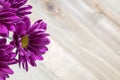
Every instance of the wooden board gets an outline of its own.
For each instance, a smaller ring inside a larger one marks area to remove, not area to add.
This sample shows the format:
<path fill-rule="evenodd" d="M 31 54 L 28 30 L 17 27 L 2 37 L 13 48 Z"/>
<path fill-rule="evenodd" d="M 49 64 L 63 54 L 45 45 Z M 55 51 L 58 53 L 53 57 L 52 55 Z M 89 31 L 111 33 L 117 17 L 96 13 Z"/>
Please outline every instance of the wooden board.
<path fill-rule="evenodd" d="M 8 80 L 61 80 L 120 80 L 120 27 L 120 6 L 119 8 L 120 1 L 118 0 L 29 0 L 28 4 L 34 5 L 32 10 L 33 14 L 31 15 L 30 16 L 33 22 L 37 20 L 38 19 L 42 19 L 48 23 L 48 28 L 47 32 L 51 34 L 50 38 L 51 40 L 51 44 L 47 47 L 49 47 L 49 51 L 44 55 L 44 61 L 38 61 L 38 66 L 34 68 L 30 67 L 29 68 L 29 72 L 26 73 L 23 69 L 19 69 L 17 65 L 13 66 L 10 66 L 15 70 L 15 74 L 11 76 Z"/>

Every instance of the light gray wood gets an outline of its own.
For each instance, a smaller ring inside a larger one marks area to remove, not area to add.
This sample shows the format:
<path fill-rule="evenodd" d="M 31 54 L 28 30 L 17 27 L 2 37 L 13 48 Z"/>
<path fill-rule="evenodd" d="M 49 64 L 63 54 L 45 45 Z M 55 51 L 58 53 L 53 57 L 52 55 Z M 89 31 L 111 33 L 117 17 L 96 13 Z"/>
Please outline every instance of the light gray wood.
<path fill-rule="evenodd" d="M 30 16 L 33 22 L 37 20 L 38 19 L 42 19 L 48 23 L 48 28 L 47 32 L 51 34 L 50 38 L 51 40 L 51 44 L 47 47 L 49 47 L 49 51 L 44 55 L 44 60 L 42 61 L 38 61 L 38 66 L 34 68 L 30 67 L 29 68 L 29 72 L 26 73 L 26 72 L 21 69 L 19 69 L 17 65 L 13 66 L 10 67 L 14 69 L 15 69 L 15 74 L 10 76 L 11 77 L 7 80 L 23 80 L 21 79 L 28 80 L 120 80 L 120 34 L 120 6 L 119 8 L 120 1 L 118 0 L 29 0 L 28 4 L 34 5 L 32 10 L 33 14 L 31 15 Z"/>

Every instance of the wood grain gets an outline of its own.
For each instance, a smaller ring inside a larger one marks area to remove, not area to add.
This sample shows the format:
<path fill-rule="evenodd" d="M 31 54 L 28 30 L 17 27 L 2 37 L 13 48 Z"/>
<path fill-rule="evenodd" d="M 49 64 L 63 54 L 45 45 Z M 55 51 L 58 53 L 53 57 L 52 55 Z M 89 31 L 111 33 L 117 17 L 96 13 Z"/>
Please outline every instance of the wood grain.
<path fill-rule="evenodd" d="M 30 67 L 28 72 L 27 73 L 21 69 L 19 69 L 17 65 L 13 66 L 10 66 L 15 70 L 15 74 L 11 76 L 8 80 L 23 80 L 21 79 L 30 80 L 119 80 L 120 78 L 120 34 L 120 6 L 119 8 L 120 1 L 116 0 L 29 0 L 28 4 L 34 5 L 32 10 L 33 14 L 31 15 L 30 16 L 32 20 L 32 21 L 36 21 L 38 19 L 42 19 L 48 23 L 48 28 L 47 32 L 51 34 L 50 38 L 52 43 L 48 46 L 49 50 L 45 55 L 44 61 L 38 62 L 38 66 L 34 68 Z"/>

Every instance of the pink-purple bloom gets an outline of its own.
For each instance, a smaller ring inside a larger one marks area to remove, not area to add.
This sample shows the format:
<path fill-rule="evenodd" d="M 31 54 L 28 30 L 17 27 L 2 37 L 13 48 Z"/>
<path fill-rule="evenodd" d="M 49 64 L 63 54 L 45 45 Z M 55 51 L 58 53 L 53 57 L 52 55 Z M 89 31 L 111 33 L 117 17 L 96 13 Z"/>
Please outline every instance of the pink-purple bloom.
<path fill-rule="evenodd" d="M 0 80 L 4 80 L 10 76 L 7 74 L 13 74 L 13 70 L 9 67 L 9 65 L 14 64 L 18 61 L 15 59 L 16 54 L 15 56 L 15 53 L 12 52 L 13 48 L 14 48 L 13 45 L 9 45 L 11 44 L 7 45 L 6 43 L 6 39 L 5 38 L 1 38 L 3 39 L 0 39 Z"/>
<path fill-rule="evenodd" d="M 43 56 L 42 55 L 49 49 L 45 46 L 48 45 L 50 42 L 50 40 L 46 37 L 50 35 L 45 32 L 47 28 L 47 27 L 46 23 L 41 20 L 36 21 L 31 27 L 31 23 L 28 17 L 25 17 L 21 20 L 23 21 L 18 22 L 16 25 L 16 29 L 14 33 L 13 38 L 14 39 L 11 43 L 15 45 L 16 49 L 17 47 L 16 54 L 20 55 L 19 56 L 19 65 L 23 64 L 22 65 L 24 69 L 26 69 L 27 72 L 28 70 L 28 63 L 32 65 L 32 66 L 36 66 L 36 65 L 35 61 L 38 60 L 43 60 Z"/>

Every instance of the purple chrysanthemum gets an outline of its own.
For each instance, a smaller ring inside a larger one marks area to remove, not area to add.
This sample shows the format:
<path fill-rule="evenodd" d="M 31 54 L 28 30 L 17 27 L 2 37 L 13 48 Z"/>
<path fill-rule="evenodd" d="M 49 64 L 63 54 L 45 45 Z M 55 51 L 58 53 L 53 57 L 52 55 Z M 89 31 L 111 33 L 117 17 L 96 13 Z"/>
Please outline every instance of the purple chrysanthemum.
<path fill-rule="evenodd" d="M 30 8 L 31 10 L 32 6 L 30 5 L 26 5 L 24 4 L 28 1 L 26 0 L 0 0 L 0 36 L 7 37 L 9 33 L 9 31 L 14 31 L 15 30 L 15 26 L 14 26 L 17 21 L 21 18 L 28 14 L 31 14 Z"/>
<path fill-rule="evenodd" d="M 32 66 L 36 66 L 36 65 L 35 61 L 38 60 L 43 60 L 43 59 L 42 55 L 49 49 L 45 46 L 48 45 L 50 43 L 49 39 L 46 37 L 50 35 L 46 33 L 45 33 L 47 26 L 46 28 L 46 23 L 45 23 L 41 20 L 36 21 L 32 26 L 31 26 L 29 18 L 25 17 L 24 17 L 22 21 L 18 22 L 16 25 L 16 31 L 14 33 L 13 38 L 14 40 L 10 43 L 15 45 L 17 49 L 16 52 L 19 56 L 19 65 L 23 64 L 22 65 L 24 69 L 26 69 L 27 72 L 28 70 L 28 64 L 29 62 Z"/>
<path fill-rule="evenodd" d="M 45 54 L 48 50 L 47 46 L 50 42 L 50 41 L 47 37 L 50 35 L 45 32 L 47 28 L 47 24 L 41 20 L 36 21 L 31 27 L 31 22 L 29 17 L 25 16 L 32 13 L 30 11 L 32 7 L 31 5 L 25 5 L 28 0 L 0 0 L 0 37 L 4 37 L 0 39 L 0 80 L 7 80 L 5 79 L 9 77 L 9 74 L 13 74 L 13 70 L 8 66 L 10 65 L 18 63 L 19 63 L 20 68 L 22 66 L 27 72 L 28 70 L 28 64 L 33 65 L 31 66 L 36 66 L 36 60 L 43 60 L 43 54 Z M 10 30 L 12 34 L 13 32 L 13 36 L 11 39 L 11 36 L 9 34 Z M 10 39 L 12 41 L 6 43 L 6 39 Z M 14 50 L 15 52 L 12 51 Z"/>
<path fill-rule="evenodd" d="M 17 10 L 15 9 L 10 7 L 11 5 L 8 1 L 2 0 L 0 0 L 0 36 L 6 37 L 7 35 L 8 37 L 8 32 L 10 31 L 14 31 L 15 29 L 14 25 L 13 25 L 19 18 L 20 17 L 16 16 L 16 13 L 13 13 Z"/>
<path fill-rule="evenodd" d="M 6 45 L 6 39 L 2 38 L 1 40 L 0 38 L 0 80 L 7 80 L 5 79 L 9 77 L 8 73 L 9 74 L 13 74 L 12 68 L 11 70 L 9 67 L 9 65 L 14 64 L 17 62 L 15 58 L 15 53 L 12 52 L 12 51 L 14 47 L 11 45 Z"/>
<path fill-rule="evenodd" d="M 25 5 L 27 1 L 28 0 L 9 0 L 9 1 L 11 4 L 11 8 L 17 9 L 16 10 L 15 14 L 16 13 L 19 17 L 22 17 L 26 15 L 31 14 L 31 11 L 30 11 L 32 7 L 31 5 Z"/>

